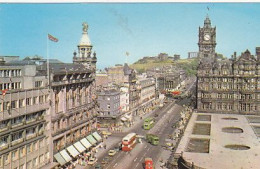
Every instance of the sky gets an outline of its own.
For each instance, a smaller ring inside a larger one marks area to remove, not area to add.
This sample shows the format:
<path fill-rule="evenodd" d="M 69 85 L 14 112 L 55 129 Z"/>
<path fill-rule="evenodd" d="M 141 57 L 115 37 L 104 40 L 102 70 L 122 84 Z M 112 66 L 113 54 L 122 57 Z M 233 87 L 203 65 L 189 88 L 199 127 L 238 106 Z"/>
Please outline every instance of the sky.
<path fill-rule="evenodd" d="M 47 54 L 47 43 L 49 43 L 48 53 L 50 58 L 57 59 L 67 63 L 72 63 L 73 51 L 76 51 L 82 34 L 82 23 L 87 22 L 89 26 L 88 33 L 93 46 L 93 51 L 97 52 L 97 68 L 102 69 L 117 64 L 132 63 L 145 56 L 156 56 L 160 53 L 167 53 L 171 56 L 175 54 L 180 54 L 182 58 L 187 58 L 188 52 L 194 52 L 198 51 L 198 32 L 199 26 L 203 26 L 204 20 L 207 14 L 209 15 L 212 25 L 217 27 L 216 37 L 217 41 L 216 52 L 224 55 L 230 57 L 235 50 L 239 54 L 248 48 L 255 55 L 255 47 L 260 46 L 260 3 L 80 3 L 58 4 L 6 4 L 0 3 L 0 56 L 20 56 L 22 60 L 24 57 L 37 55 L 46 58 Z M 47 34 L 49 33 L 59 39 L 58 43 L 51 42 L 47 42 Z M 126 51 L 130 54 L 126 60 Z"/>

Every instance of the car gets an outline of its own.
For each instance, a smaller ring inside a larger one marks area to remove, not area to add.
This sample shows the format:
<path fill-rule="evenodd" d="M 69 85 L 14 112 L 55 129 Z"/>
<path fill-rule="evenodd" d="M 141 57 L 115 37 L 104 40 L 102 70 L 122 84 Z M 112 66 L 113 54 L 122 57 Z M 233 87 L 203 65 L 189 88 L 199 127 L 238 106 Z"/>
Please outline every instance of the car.
<path fill-rule="evenodd" d="M 96 164 L 95 167 L 95 169 L 102 169 L 102 168 L 100 164 Z"/>
<path fill-rule="evenodd" d="M 115 149 L 114 150 L 118 152 L 120 151 L 122 146 L 117 146 L 113 148 Z"/>
<path fill-rule="evenodd" d="M 88 165 L 94 165 L 97 161 L 97 159 L 93 157 L 90 157 L 89 162 L 88 160 Z"/>
<path fill-rule="evenodd" d="M 116 150 L 112 149 L 114 150 L 109 150 L 108 156 L 109 155 L 110 156 L 114 156 L 116 154 Z"/>
<path fill-rule="evenodd" d="M 105 157 L 101 162 L 101 164 L 108 164 L 110 160 L 109 157 Z"/>
<path fill-rule="evenodd" d="M 101 132 L 103 135 L 108 135 L 108 136 L 112 134 L 111 132 L 105 130 Z"/>

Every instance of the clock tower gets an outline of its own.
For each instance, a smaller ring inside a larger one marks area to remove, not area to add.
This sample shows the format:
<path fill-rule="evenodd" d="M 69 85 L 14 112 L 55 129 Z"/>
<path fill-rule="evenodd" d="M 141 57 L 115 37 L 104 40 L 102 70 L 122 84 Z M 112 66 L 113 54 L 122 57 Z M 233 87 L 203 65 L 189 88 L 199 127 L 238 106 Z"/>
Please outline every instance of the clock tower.
<path fill-rule="evenodd" d="M 211 22 L 208 15 L 204 21 L 204 25 L 201 29 L 201 27 L 199 27 L 199 40 L 198 44 L 199 48 L 199 59 L 202 60 L 206 59 L 207 58 L 213 60 L 214 60 L 215 56 L 216 38 L 216 27 L 211 27 Z"/>

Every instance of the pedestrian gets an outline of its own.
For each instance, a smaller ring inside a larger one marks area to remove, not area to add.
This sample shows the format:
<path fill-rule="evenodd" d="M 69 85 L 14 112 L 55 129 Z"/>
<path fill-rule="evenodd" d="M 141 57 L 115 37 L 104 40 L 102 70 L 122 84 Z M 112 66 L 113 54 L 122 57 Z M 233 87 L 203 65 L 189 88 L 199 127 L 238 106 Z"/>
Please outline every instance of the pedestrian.
<path fill-rule="evenodd" d="M 106 143 L 104 146 L 104 149 L 106 149 Z"/>

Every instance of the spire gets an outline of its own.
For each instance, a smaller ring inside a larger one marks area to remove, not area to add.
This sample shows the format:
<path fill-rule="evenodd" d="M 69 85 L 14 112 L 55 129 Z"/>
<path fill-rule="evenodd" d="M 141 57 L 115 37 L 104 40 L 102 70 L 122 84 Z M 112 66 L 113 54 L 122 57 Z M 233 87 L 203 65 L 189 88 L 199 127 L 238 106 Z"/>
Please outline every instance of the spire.
<path fill-rule="evenodd" d="M 83 27 L 82 31 L 83 30 L 82 36 L 80 41 L 79 46 L 84 45 L 91 46 L 91 42 L 88 36 L 88 31 L 87 33 L 88 29 L 88 25 L 85 21 L 82 25 Z"/>
<path fill-rule="evenodd" d="M 211 26 L 211 22 L 207 13 L 206 19 L 204 21 L 204 27 L 210 28 Z"/>

